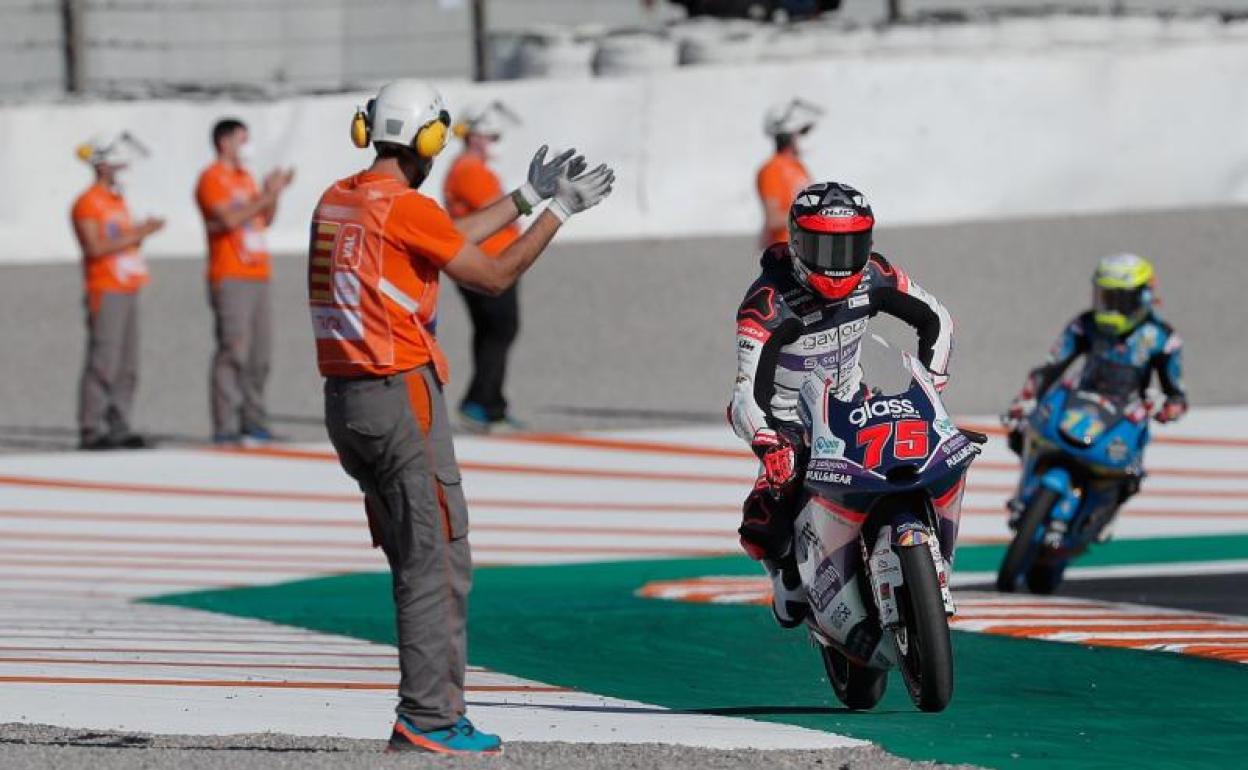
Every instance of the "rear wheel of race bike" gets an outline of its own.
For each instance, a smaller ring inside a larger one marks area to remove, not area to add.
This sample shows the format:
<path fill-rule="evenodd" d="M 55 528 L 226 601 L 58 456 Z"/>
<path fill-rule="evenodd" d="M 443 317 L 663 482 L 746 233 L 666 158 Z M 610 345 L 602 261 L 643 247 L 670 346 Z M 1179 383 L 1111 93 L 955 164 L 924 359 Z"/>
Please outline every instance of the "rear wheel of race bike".
<path fill-rule="evenodd" d="M 819 645 L 828 679 L 837 698 L 850 709 L 859 710 L 867 710 L 875 707 L 883 696 L 887 682 L 887 671 L 875 669 L 853 663 L 845 655 L 830 647 Z"/>
<path fill-rule="evenodd" d="M 1059 500 L 1059 495 L 1056 491 L 1042 487 L 1035 495 L 1020 519 L 1013 539 L 1008 548 L 998 573 L 996 584 L 997 590 L 1001 592 L 1014 592 L 1019 579 L 1033 559 L 1038 548 L 1038 532 L 1045 524 L 1053 508 Z"/>
<path fill-rule="evenodd" d="M 902 624 L 895 632 L 902 674 L 912 701 L 922 711 L 937 712 L 946 708 L 951 698 L 953 686 L 953 663 L 948 621 L 932 555 L 928 544 L 895 547 L 901 563 L 903 583 L 896 593 Z"/>

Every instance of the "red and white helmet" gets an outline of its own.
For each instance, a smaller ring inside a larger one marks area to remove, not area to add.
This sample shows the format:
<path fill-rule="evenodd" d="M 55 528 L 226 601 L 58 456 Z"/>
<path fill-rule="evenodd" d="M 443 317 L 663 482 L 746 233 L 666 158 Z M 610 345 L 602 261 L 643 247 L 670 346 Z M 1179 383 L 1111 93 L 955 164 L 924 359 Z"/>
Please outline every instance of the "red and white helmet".
<path fill-rule="evenodd" d="M 871 207 L 859 191 L 848 185 L 832 182 L 811 184 L 801 191 L 789 210 L 789 245 L 795 277 L 821 296 L 832 300 L 843 299 L 857 287 L 872 252 L 872 233 L 875 221 Z"/>

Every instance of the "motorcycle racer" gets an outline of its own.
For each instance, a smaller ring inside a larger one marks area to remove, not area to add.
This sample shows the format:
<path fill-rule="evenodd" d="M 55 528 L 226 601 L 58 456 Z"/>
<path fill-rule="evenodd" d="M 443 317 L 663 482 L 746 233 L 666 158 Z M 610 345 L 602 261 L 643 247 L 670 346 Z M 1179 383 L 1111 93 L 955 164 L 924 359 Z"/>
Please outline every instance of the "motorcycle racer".
<path fill-rule="evenodd" d="M 1055 342 L 1045 363 L 1032 370 L 1019 394 L 1014 398 L 1003 420 L 1009 431 L 1009 446 L 1016 454 L 1023 454 L 1025 425 L 1038 399 L 1057 381 L 1077 358 L 1086 358 L 1076 388 L 1119 401 L 1136 397 L 1145 401 L 1154 373 L 1165 398 L 1155 419 L 1166 424 L 1181 418 L 1189 408 L 1182 382 L 1182 338 L 1157 314 L 1155 269 L 1148 260 L 1133 254 L 1120 254 L 1102 258 L 1093 275 L 1093 308 L 1073 318 Z M 1134 474 L 1123 479 L 1118 507 L 1138 491 L 1141 477 Z M 1022 507 L 1017 496 L 1006 505 L 1011 511 L 1011 527 L 1016 526 Z M 1109 521 L 1102 530 L 1101 540 L 1107 539 Z"/>
<path fill-rule="evenodd" d="M 805 378 L 818 366 L 833 378 L 837 398 L 848 398 L 863 388 L 859 346 L 871 317 L 884 312 L 912 326 L 918 335 L 919 359 L 932 373 L 939 389 L 946 383 L 953 328 L 951 317 L 941 304 L 883 256 L 871 250 L 875 215 L 863 194 L 848 185 L 827 181 L 803 188 L 789 209 L 788 241 L 770 245 L 761 257 L 761 273 L 747 292 L 737 314 L 738 372 L 727 416 L 736 434 L 748 443 L 760 461 L 760 474 L 743 507 L 743 521 L 739 531 L 742 545 L 751 558 L 761 561 L 773 581 L 773 612 L 778 623 L 786 628 L 801 624 L 809 608 L 802 594 L 792 544 L 793 514 L 808 453 L 798 412 L 799 391 Z"/>

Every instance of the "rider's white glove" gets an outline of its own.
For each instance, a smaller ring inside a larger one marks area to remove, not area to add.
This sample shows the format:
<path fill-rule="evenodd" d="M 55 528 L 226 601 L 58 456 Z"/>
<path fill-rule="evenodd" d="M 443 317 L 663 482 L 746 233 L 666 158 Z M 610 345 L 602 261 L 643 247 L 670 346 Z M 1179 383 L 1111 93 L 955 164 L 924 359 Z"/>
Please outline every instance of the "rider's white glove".
<path fill-rule="evenodd" d="M 572 215 L 586 210 L 596 205 L 612 193 L 614 177 L 613 169 L 601 164 L 592 170 L 575 175 L 565 174 L 557 180 L 555 193 L 549 209 L 563 223 Z"/>
<path fill-rule="evenodd" d="M 586 165 L 583 156 L 577 156 L 575 149 L 569 149 L 549 160 L 545 159 L 549 147 L 544 145 L 537 150 L 531 161 L 526 183 L 512 193 L 512 198 L 521 214 L 528 215 L 538 203 L 555 195 L 558 181 L 567 173 L 574 175 L 579 174 Z"/>

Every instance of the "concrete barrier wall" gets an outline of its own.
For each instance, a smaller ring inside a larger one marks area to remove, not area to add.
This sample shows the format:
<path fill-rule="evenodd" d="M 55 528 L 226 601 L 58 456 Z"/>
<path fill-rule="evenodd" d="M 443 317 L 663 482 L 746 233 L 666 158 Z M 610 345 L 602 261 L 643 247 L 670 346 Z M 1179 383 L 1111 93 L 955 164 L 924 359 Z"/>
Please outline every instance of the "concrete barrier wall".
<path fill-rule="evenodd" d="M 451 106 L 498 97 L 510 103 L 526 120 L 499 148 L 499 166 L 508 184 L 520 183 L 532 149 L 542 142 L 575 146 L 618 168 L 618 192 L 608 204 L 573 221 L 565 239 L 660 238 L 753 233 L 761 222 L 753 187 L 755 168 L 770 151 L 759 124 L 767 104 L 797 94 L 827 108 L 827 119 L 807 140 L 807 162 L 815 176 L 851 181 L 869 194 L 882 221 L 897 224 L 1248 202 L 1248 95 L 1241 77 L 1248 69 L 1248 41 L 1223 40 L 1129 50 L 1074 49 L 978 56 L 953 53 L 865 55 L 812 62 L 693 68 L 633 78 L 481 84 L 444 83 Z M 175 101 L 0 107 L 0 262 L 72 260 L 78 258 L 67 221 L 67 208 L 91 176 L 72 149 L 92 132 L 128 128 L 152 145 L 155 157 L 130 171 L 125 181 L 135 214 L 158 213 L 169 218 L 169 228 L 149 242 L 151 255 L 193 257 L 203 253 L 202 228 L 191 197 L 195 179 L 210 157 L 208 129 L 219 115 L 239 115 L 252 125 L 260 171 L 277 164 L 294 164 L 299 177 L 281 207 L 271 239 L 276 252 L 304 249 L 308 215 L 326 184 L 365 165 L 371 156 L 350 146 L 346 133 L 353 108 L 367 97 L 363 94 L 292 99 L 267 104 Z M 427 188 L 439 190 L 444 161 Z"/>

